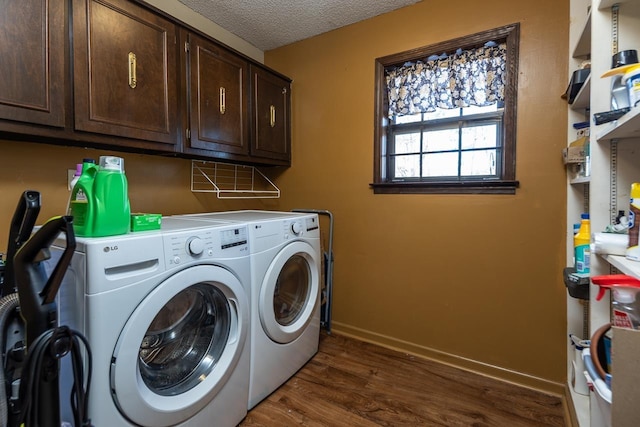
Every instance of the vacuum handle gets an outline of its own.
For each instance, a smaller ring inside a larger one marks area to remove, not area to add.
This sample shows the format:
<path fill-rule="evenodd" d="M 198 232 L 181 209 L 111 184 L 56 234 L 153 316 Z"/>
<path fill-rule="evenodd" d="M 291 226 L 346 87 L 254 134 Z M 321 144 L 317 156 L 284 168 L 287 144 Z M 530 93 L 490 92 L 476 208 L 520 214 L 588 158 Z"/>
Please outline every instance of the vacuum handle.
<path fill-rule="evenodd" d="M 10 225 L 9 234 L 9 239 L 7 247 L 6 262 L 4 282 L 2 292 L 2 296 L 16 292 L 15 270 L 13 266 L 13 259 L 17 251 L 30 236 L 37 219 L 41 206 L 41 197 L 39 191 L 27 190 L 22 193 L 19 200 Z"/>
<path fill-rule="evenodd" d="M 67 269 L 70 264 L 76 245 L 75 235 L 73 229 L 73 217 L 69 216 L 53 217 L 48 221 L 19 249 L 14 258 L 14 263 L 21 313 L 27 327 L 27 348 L 40 335 L 55 325 L 56 320 L 56 311 L 55 298 Z M 48 279 L 45 278 L 44 269 L 40 262 L 50 258 L 49 248 L 61 232 L 66 234 L 66 247 Z"/>
<path fill-rule="evenodd" d="M 64 216 L 60 218 L 59 230 L 65 234 L 66 242 L 66 246 L 60 259 L 54 269 L 40 295 L 43 299 L 43 304 L 48 304 L 54 301 L 73 256 L 76 248 L 76 241 L 73 226 L 73 216 Z M 50 247 L 55 239 L 55 236 L 48 244 L 47 248 Z"/>

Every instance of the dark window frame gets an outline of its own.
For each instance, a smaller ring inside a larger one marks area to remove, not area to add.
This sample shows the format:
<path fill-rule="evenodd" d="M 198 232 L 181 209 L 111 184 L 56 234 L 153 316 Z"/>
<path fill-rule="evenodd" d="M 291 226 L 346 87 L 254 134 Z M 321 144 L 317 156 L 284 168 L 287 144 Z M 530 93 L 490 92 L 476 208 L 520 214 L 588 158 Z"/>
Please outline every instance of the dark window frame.
<path fill-rule="evenodd" d="M 427 46 L 375 59 L 374 164 L 374 181 L 370 185 L 376 194 L 434 194 L 514 194 L 519 182 L 515 179 L 516 161 L 516 131 L 517 85 L 519 54 L 519 22 L 501 27 Z M 454 51 L 459 48 L 468 49 L 480 46 L 489 41 L 503 41 L 507 44 L 507 82 L 505 88 L 505 95 L 502 133 L 503 137 L 502 145 L 503 151 L 501 167 L 501 175 L 500 179 L 478 180 L 445 180 L 391 181 L 386 178 L 387 154 L 387 132 L 390 122 L 387 116 L 388 102 L 386 91 L 385 68 L 401 65 L 407 62 L 426 58 L 431 55 Z"/>

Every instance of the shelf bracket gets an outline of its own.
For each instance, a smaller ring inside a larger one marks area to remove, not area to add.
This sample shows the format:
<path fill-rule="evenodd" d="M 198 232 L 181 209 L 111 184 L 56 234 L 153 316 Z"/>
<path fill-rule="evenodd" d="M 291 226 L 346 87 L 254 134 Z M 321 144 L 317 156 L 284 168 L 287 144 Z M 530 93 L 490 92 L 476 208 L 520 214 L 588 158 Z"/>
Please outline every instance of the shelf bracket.
<path fill-rule="evenodd" d="M 614 4 L 611 9 L 611 25 L 612 47 L 612 54 L 618 53 L 618 44 L 619 12 L 619 4 Z"/>

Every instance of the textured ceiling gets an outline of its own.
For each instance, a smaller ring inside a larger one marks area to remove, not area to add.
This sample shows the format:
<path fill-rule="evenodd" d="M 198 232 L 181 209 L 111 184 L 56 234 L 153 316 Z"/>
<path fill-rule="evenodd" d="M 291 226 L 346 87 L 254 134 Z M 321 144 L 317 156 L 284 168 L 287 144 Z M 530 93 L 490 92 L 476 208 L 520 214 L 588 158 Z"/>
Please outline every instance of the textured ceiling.
<path fill-rule="evenodd" d="M 422 0 L 178 0 L 183 4 L 208 19 L 263 51 L 273 49 L 357 22 L 421 1 Z"/>

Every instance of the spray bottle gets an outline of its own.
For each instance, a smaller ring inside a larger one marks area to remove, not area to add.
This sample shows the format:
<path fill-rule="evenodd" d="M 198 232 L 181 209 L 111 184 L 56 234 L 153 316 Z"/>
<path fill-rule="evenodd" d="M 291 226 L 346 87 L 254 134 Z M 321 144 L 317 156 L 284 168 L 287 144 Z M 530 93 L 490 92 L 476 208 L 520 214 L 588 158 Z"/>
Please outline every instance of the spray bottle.
<path fill-rule="evenodd" d="M 640 289 L 640 280 L 623 274 L 611 275 L 595 276 L 591 278 L 592 282 L 600 287 L 599 293 L 596 297 L 596 301 L 601 300 L 607 289 L 611 289 L 612 293 L 613 325 L 618 327 L 634 329 L 640 329 L 640 308 L 636 302 L 636 296 Z"/>

